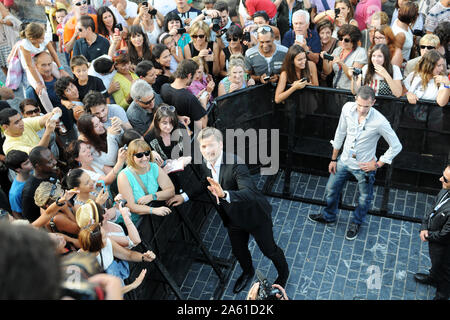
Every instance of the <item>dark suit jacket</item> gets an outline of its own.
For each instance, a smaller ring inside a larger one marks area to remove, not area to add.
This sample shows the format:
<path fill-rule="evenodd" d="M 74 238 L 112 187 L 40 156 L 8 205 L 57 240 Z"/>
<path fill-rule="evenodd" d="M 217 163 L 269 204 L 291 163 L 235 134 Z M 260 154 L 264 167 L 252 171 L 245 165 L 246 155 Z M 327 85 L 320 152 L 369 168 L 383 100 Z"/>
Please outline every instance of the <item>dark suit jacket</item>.
<path fill-rule="evenodd" d="M 434 215 L 430 218 L 431 214 L 432 214 L 435 207 L 440 201 L 447 192 L 450 192 L 450 190 L 442 189 L 436 198 L 436 202 L 422 221 L 421 230 L 428 230 L 429 234 L 428 241 L 431 243 L 438 243 L 442 245 L 450 245 L 450 200 L 440 207 Z"/>
<path fill-rule="evenodd" d="M 252 180 L 247 167 L 245 164 L 237 164 L 237 155 L 224 153 L 219 175 L 219 182 L 223 190 L 229 192 L 231 204 L 222 198 L 220 201 L 220 207 L 225 214 L 221 216 L 225 226 L 231 225 L 236 226 L 249 231 L 258 227 L 264 223 L 269 223 L 272 225 L 271 215 L 272 207 L 266 198 L 256 187 Z M 211 171 L 204 162 L 199 168 L 201 177 L 201 185 L 188 194 L 190 199 L 199 196 L 205 192 L 209 192 L 206 187 L 210 184 L 206 181 L 206 177 L 212 177 Z"/>

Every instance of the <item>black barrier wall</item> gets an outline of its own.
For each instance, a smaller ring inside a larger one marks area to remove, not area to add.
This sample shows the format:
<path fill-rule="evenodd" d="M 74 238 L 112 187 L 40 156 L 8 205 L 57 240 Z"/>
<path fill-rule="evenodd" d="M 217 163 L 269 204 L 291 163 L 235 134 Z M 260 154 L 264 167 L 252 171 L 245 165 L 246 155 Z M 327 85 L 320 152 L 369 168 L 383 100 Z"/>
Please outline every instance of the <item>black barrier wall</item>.
<path fill-rule="evenodd" d="M 279 129 L 280 170 L 278 175 L 284 174 L 285 189 L 282 195 L 271 192 L 271 185 L 277 177 L 268 178 L 265 189 L 266 195 L 277 196 L 324 205 L 323 199 L 293 197 L 290 188 L 290 176 L 292 171 L 322 176 L 328 176 L 327 170 L 332 150 L 330 142 L 334 137 L 342 107 L 348 101 L 354 101 L 354 97 L 350 91 L 319 87 L 310 87 L 297 91 L 281 104 L 277 105 L 273 100 L 275 89 L 271 84 L 252 87 L 218 98 L 215 112 L 215 126 L 222 130 L 229 128 Z M 370 212 L 374 214 L 417 221 L 421 218 L 394 214 L 388 210 L 389 192 L 390 188 L 433 194 L 438 192 L 439 185 L 438 180 L 449 158 L 450 152 L 450 106 L 442 108 L 432 101 L 419 100 L 418 105 L 410 105 L 405 98 L 398 98 L 387 96 L 377 96 L 375 107 L 388 119 L 403 145 L 403 149 L 390 166 L 386 165 L 377 172 L 376 184 L 384 189 L 381 208 Z M 377 150 L 377 158 L 387 150 L 388 144 L 381 138 Z M 353 209 L 352 205 L 342 204 L 341 208 Z"/>

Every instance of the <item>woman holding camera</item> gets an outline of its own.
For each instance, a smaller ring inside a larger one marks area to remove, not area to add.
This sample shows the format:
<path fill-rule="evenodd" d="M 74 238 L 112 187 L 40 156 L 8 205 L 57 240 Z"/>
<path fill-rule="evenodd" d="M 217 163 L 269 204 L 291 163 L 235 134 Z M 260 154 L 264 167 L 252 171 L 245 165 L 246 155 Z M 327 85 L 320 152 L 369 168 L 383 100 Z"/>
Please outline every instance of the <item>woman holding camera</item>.
<path fill-rule="evenodd" d="M 332 37 L 334 26 L 329 20 L 323 19 L 317 26 L 317 31 L 319 35 L 321 43 L 322 51 L 326 52 L 330 56 L 337 46 L 338 42 L 336 38 Z M 334 74 L 332 73 L 328 74 L 328 75 L 323 72 L 323 60 L 324 59 L 320 58 L 317 67 L 319 76 L 319 85 L 325 87 L 332 87 L 332 82 Z"/>
<path fill-rule="evenodd" d="M 119 192 L 127 202 L 127 206 L 132 213 L 131 220 L 136 224 L 141 215 L 152 214 L 160 216 L 165 216 L 171 213 L 171 210 L 165 206 L 153 207 L 151 202 L 168 200 L 175 195 L 175 189 L 173 183 L 165 172 L 154 162 L 150 147 L 145 141 L 139 140 L 134 140 L 128 145 L 127 156 L 127 167 L 119 173 L 118 180 L 118 186 Z M 157 191 L 160 187 L 161 191 Z"/>
<path fill-rule="evenodd" d="M 161 32 L 161 27 L 164 22 L 164 16 L 158 11 L 148 4 L 148 2 L 143 2 L 138 5 L 138 15 L 135 19 L 133 25 L 139 25 L 146 34 L 148 38 L 150 45 L 156 44 L 158 36 Z"/>
<path fill-rule="evenodd" d="M 314 23 L 317 24 L 324 20 L 328 20 L 334 24 L 334 30 L 332 34 L 333 39 L 338 37 L 338 32 L 341 27 L 346 24 L 350 24 L 356 26 L 358 26 L 357 20 L 353 19 L 354 14 L 354 10 L 352 5 L 349 0 L 336 0 L 335 3 L 334 10 L 327 10 L 320 13 L 314 17 Z"/>
<path fill-rule="evenodd" d="M 324 73 L 327 75 L 334 71 L 335 75 L 333 79 L 333 88 L 351 90 L 351 85 L 352 71 L 356 69 L 358 72 L 367 62 L 367 55 L 364 49 L 358 46 L 358 43 L 361 37 L 361 33 L 357 26 L 346 24 L 339 29 L 338 34 L 339 46 L 332 52 L 333 60 L 327 60 L 326 52 L 322 51 L 320 55 L 323 60 L 323 67 Z"/>
<path fill-rule="evenodd" d="M 243 44 L 243 32 L 241 28 L 237 25 L 231 25 L 226 33 L 226 37 L 228 42 L 228 46 L 218 51 L 218 57 L 215 59 L 219 62 L 213 65 L 217 68 L 213 71 L 217 76 L 217 74 L 222 78 L 228 76 L 228 69 L 231 55 L 235 55 L 240 54 L 245 57 L 245 53 L 248 48 L 247 46 Z"/>
<path fill-rule="evenodd" d="M 97 17 L 98 33 L 107 39 L 112 43 L 114 35 L 119 35 L 121 40 L 115 44 L 118 46 L 114 49 L 118 49 L 126 46 L 126 41 L 125 41 L 128 31 L 126 26 L 118 25 L 114 14 L 110 8 L 106 6 L 103 6 L 98 9 L 97 13 Z"/>
<path fill-rule="evenodd" d="M 169 33 L 174 39 L 178 47 L 180 47 L 182 51 L 183 56 L 185 57 L 184 49 L 187 44 L 191 42 L 191 37 L 187 32 L 186 28 L 182 28 L 183 24 L 181 19 L 176 12 L 169 12 L 165 17 L 163 31 Z"/>
<path fill-rule="evenodd" d="M 385 44 L 378 44 L 372 48 L 369 54 L 368 64 L 362 68 L 362 74 L 359 74 L 355 80 L 355 76 L 352 77 L 352 93 L 355 95 L 361 85 L 367 85 L 374 89 L 376 95 L 393 95 L 396 97 L 402 96 L 402 81 L 403 77 L 399 67 L 391 64 L 389 49 Z"/>
<path fill-rule="evenodd" d="M 299 45 L 296 44 L 290 47 L 284 59 L 279 80 L 278 83 L 275 94 L 275 102 L 280 103 L 287 99 L 295 91 L 302 89 L 308 85 L 318 86 L 318 81 L 316 65 L 312 61 L 308 61 L 305 50 Z M 291 85 L 289 89 L 285 90 L 288 84 Z"/>

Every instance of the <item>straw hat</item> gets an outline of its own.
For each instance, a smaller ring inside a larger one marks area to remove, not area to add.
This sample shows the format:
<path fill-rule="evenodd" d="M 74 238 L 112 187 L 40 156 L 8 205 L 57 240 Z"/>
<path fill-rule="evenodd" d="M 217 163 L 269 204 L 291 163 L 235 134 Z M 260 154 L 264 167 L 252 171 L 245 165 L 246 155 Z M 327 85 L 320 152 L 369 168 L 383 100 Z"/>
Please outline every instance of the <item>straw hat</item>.
<path fill-rule="evenodd" d="M 76 220 L 79 227 L 82 228 L 92 224 L 100 222 L 99 221 L 99 216 L 96 204 L 93 200 L 89 199 L 84 205 L 80 206 L 76 212 Z"/>

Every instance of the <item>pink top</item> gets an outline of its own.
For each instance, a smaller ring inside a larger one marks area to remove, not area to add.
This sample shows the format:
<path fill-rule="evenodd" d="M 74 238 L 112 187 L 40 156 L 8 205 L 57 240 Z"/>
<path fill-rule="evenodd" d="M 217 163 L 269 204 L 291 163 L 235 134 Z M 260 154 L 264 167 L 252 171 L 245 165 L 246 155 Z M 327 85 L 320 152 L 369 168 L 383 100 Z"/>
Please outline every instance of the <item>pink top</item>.
<path fill-rule="evenodd" d="M 358 26 L 361 31 L 367 28 L 367 23 L 371 21 L 370 20 L 371 16 L 376 12 L 381 11 L 381 0 L 361 0 L 357 5 L 355 9 L 354 19 L 358 22 Z"/>
<path fill-rule="evenodd" d="M 202 90 L 207 88 L 208 82 L 205 75 L 204 75 L 202 79 L 200 81 L 196 80 L 192 81 L 191 85 L 188 88 L 187 86 L 187 90 L 191 92 L 193 95 L 197 96 L 200 92 Z M 213 100 L 213 98 L 211 94 L 210 97 L 209 101 L 212 102 Z"/>

